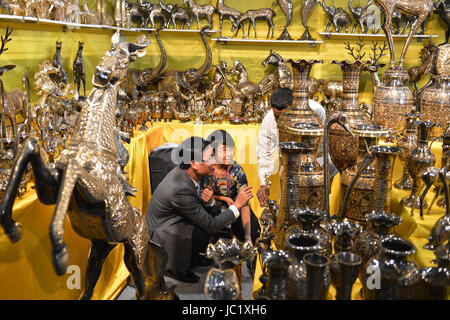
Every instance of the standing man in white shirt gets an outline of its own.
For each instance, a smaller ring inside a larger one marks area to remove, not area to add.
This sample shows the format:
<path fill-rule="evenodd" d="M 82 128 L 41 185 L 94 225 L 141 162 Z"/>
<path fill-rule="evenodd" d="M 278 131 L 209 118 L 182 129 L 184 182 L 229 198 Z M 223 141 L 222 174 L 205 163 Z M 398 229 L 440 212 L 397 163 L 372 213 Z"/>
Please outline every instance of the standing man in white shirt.
<path fill-rule="evenodd" d="M 288 88 L 278 88 L 273 93 L 271 97 L 271 110 L 267 113 L 262 122 L 260 127 L 257 147 L 258 167 L 258 177 L 260 181 L 260 187 L 256 194 L 261 206 L 265 205 L 268 199 L 269 193 L 269 189 L 266 183 L 265 178 L 266 175 L 270 176 L 275 174 L 280 170 L 279 151 L 279 132 L 277 126 L 277 122 L 280 116 L 291 106 L 293 98 L 292 90 Z M 322 123 L 326 122 L 326 113 L 321 104 L 309 98 L 309 107 L 320 116 Z"/>

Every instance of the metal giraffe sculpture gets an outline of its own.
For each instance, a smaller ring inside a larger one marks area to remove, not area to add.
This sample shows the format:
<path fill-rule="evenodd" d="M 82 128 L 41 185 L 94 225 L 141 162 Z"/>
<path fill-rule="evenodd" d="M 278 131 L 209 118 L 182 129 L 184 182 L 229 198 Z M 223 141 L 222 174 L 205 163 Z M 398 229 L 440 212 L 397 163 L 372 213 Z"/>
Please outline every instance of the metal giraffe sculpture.
<path fill-rule="evenodd" d="M 53 249 L 52 254 L 53 264 L 58 275 L 64 275 L 70 262 L 69 253 L 64 240 L 64 223 L 67 213 L 75 231 L 81 236 L 91 240 L 91 248 L 89 256 L 86 279 L 86 288 L 82 298 L 87 300 L 92 296 L 95 285 L 100 275 L 102 266 L 108 255 L 117 244 L 123 243 L 125 250 L 125 263 L 133 278 L 138 299 L 165 299 L 173 297 L 173 292 L 166 287 L 162 277 L 164 260 L 163 249 L 150 243 L 144 216 L 139 210 L 131 205 L 126 196 L 126 179 L 122 174 L 115 140 L 117 103 L 120 83 L 125 77 L 129 64 L 145 54 L 145 49 L 150 43 L 147 38 L 138 43 L 121 42 L 118 31 L 112 38 L 112 49 L 105 53 L 96 69 L 92 80 L 94 87 L 83 105 L 76 128 L 67 147 L 56 161 L 54 169 L 47 168 L 40 152 L 38 140 L 33 137 L 29 138 L 15 160 L 10 179 L 0 205 L 0 222 L 6 234 L 13 243 L 19 241 L 22 235 L 22 227 L 12 219 L 12 209 L 20 181 L 30 162 L 34 171 L 36 191 L 39 199 L 44 204 L 56 204 L 50 227 L 50 238 Z M 157 258 L 151 255 L 159 252 Z"/>

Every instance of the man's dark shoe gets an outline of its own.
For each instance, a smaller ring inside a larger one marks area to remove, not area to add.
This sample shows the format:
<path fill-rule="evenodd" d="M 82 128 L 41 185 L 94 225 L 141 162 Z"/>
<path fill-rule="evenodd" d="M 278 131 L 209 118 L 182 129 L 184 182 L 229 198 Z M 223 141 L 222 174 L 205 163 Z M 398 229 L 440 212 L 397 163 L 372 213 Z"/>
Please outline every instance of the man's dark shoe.
<path fill-rule="evenodd" d="M 179 272 L 168 269 L 167 269 L 165 273 L 165 275 L 179 281 L 184 282 L 191 283 L 195 283 L 199 282 L 200 278 L 189 269 L 189 270 L 183 272 Z"/>
<path fill-rule="evenodd" d="M 193 267 L 197 267 L 195 266 L 202 267 L 208 267 L 213 265 L 214 264 L 214 260 L 210 259 L 205 256 L 199 255 L 199 256 L 196 260 L 192 266 Z"/>

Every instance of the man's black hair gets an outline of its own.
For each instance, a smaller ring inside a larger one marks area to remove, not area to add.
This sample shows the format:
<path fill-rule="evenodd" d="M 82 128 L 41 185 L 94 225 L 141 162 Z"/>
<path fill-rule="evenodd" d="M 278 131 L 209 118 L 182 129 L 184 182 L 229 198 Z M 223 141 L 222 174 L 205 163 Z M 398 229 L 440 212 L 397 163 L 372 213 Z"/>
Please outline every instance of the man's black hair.
<path fill-rule="evenodd" d="M 211 141 L 204 139 L 200 137 L 193 136 L 183 141 L 178 147 L 173 149 L 171 154 L 173 163 L 178 164 L 183 169 L 187 169 L 190 167 L 191 161 L 199 162 L 200 163 L 203 161 L 202 156 L 204 150 L 210 145 L 211 145 Z"/>
<path fill-rule="evenodd" d="M 225 145 L 229 147 L 234 148 L 235 144 L 233 139 L 231 135 L 226 131 L 222 129 L 218 129 L 220 130 L 216 130 L 209 135 L 207 139 L 207 140 L 211 141 L 212 145 L 214 149 L 219 145 Z"/>
<path fill-rule="evenodd" d="M 282 110 L 290 106 L 291 106 L 293 98 L 293 93 L 291 89 L 287 88 L 278 88 L 272 93 L 271 98 L 271 107 L 278 109 L 278 110 Z"/>

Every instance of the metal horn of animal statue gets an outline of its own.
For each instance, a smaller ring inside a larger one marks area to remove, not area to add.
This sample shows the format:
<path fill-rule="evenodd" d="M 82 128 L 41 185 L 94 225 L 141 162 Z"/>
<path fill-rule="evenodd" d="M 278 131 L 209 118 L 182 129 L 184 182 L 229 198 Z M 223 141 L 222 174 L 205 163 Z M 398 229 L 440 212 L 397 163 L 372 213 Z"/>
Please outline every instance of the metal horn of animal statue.
<path fill-rule="evenodd" d="M 70 262 L 69 253 L 64 240 L 64 221 L 68 213 L 73 228 L 81 236 L 91 240 L 91 245 L 86 276 L 86 286 L 82 299 L 91 298 L 103 264 L 108 255 L 117 244 L 123 243 L 125 250 L 125 263 L 132 276 L 136 290 L 137 298 L 146 299 L 163 299 L 172 298 L 174 293 L 167 288 L 160 274 L 151 273 L 159 268 L 152 267 L 153 262 L 162 260 L 152 256 L 152 248 L 149 244 L 149 236 L 144 217 L 139 209 L 132 206 L 125 195 L 128 183 L 122 173 L 115 141 L 117 100 L 120 88 L 119 83 L 124 79 L 129 64 L 145 54 L 145 49 L 149 44 L 149 40 L 136 43 L 121 42 L 118 31 L 112 38 L 112 48 L 104 54 L 96 68 L 92 81 L 94 86 L 81 110 L 79 121 L 70 141 L 57 160 L 53 170 L 46 167 L 36 138 L 30 137 L 16 158 L 8 185 L 0 205 L 1 224 L 8 238 L 13 242 L 20 241 L 23 231 L 21 225 L 12 218 L 12 211 L 19 182 L 27 167 L 31 163 L 35 178 L 35 187 L 39 200 L 43 203 L 56 205 L 50 228 L 50 238 L 52 246 L 52 262 L 58 275 L 65 274 Z"/>
<path fill-rule="evenodd" d="M 208 28 L 211 29 L 213 28 L 213 13 L 215 12 L 215 8 L 211 5 L 207 4 L 203 5 L 199 5 L 197 4 L 192 0 L 184 0 L 184 4 L 188 7 L 192 15 L 196 18 L 197 24 L 198 29 L 200 30 L 200 17 L 206 17 L 208 21 Z"/>
<path fill-rule="evenodd" d="M 353 7 L 352 0 L 349 0 L 348 6 L 350 11 L 355 19 L 355 22 L 353 26 L 352 33 L 354 33 L 358 25 L 360 25 L 362 33 L 367 33 L 371 27 L 373 34 L 377 34 L 380 30 L 380 28 L 376 29 L 376 19 L 375 12 L 368 9 L 373 3 L 374 0 L 369 0 L 367 4 L 363 7 Z"/>
<path fill-rule="evenodd" d="M 234 24 L 231 31 L 237 30 L 234 35 L 235 39 L 240 29 L 242 29 L 243 34 L 243 38 L 245 38 L 245 32 L 243 26 L 243 22 L 249 20 L 248 32 L 246 38 L 250 37 L 249 36 L 251 25 L 253 27 L 255 34 L 255 38 L 257 38 L 256 28 L 255 21 L 258 20 L 266 20 L 268 25 L 268 32 L 266 38 L 269 38 L 270 32 L 272 29 L 271 40 L 274 36 L 274 31 L 275 25 L 274 27 L 273 19 L 277 14 L 270 8 L 260 8 L 262 9 L 249 10 L 244 13 L 237 22 L 238 23 Z"/>
<path fill-rule="evenodd" d="M 348 28 L 350 20 L 350 17 L 348 13 L 341 8 L 337 8 L 334 6 L 327 7 L 325 3 L 325 0 L 322 0 L 321 4 L 324 11 L 327 15 L 329 19 L 329 21 L 326 28 L 326 32 L 330 32 L 330 28 L 332 24 L 333 24 L 335 28 L 335 32 L 336 32 L 340 33 L 343 27 L 345 27 L 345 32 L 348 33 Z"/>
<path fill-rule="evenodd" d="M 286 18 L 286 23 L 285 25 L 282 33 L 277 40 L 292 40 L 292 39 L 287 29 L 287 28 L 290 24 L 292 20 L 293 8 L 292 0 L 277 0 L 273 3 L 272 7 L 275 3 L 279 3 L 278 4 Z"/>
<path fill-rule="evenodd" d="M 390 52 L 390 67 L 395 69 L 395 51 L 392 33 L 392 23 L 393 13 L 395 9 L 401 10 L 401 11 L 417 17 L 412 26 L 402 51 L 398 68 L 403 69 L 403 66 L 406 52 L 414 35 L 415 35 L 419 27 L 427 18 L 432 8 L 433 8 L 434 0 L 426 0 L 422 1 L 412 0 L 375 0 L 375 2 L 380 9 L 384 17 L 382 27 L 386 35 L 388 41 Z"/>
<path fill-rule="evenodd" d="M 299 40 L 314 40 L 311 35 L 309 31 L 309 27 L 307 23 L 307 21 L 309 17 L 312 10 L 319 1 L 320 0 L 303 0 L 301 11 L 301 15 L 302 25 L 304 26 L 305 30 Z"/>

